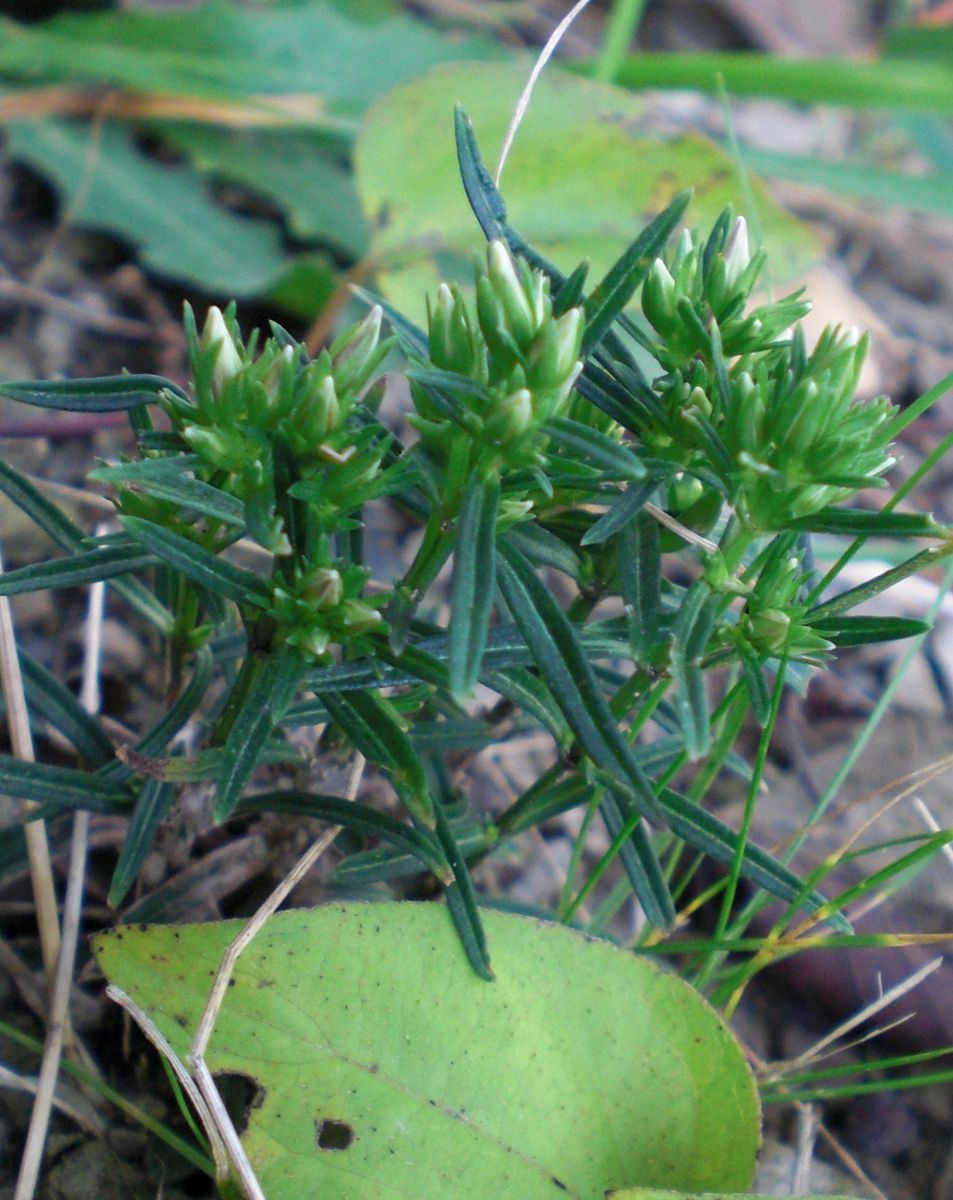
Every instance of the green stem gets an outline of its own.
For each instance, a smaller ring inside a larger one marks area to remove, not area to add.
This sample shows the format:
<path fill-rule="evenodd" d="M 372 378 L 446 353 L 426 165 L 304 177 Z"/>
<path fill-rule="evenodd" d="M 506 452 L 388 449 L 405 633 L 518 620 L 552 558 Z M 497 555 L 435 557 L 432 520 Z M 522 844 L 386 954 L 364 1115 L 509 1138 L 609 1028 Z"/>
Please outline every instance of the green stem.
<path fill-rule="evenodd" d="M 593 77 L 601 82 L 613 83 L 628 53 L 641 21 L 646 5 L 646 0 L 615 0 L 607 17 L 601 45 L 592 70 Z"/>

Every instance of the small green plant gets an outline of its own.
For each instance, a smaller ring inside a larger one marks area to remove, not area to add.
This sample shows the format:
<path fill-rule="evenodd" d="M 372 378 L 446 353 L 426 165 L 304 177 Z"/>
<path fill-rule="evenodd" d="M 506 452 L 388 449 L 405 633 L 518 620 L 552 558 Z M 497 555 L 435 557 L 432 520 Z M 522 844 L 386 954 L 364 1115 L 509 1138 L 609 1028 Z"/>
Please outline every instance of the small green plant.
<path fill-rule="evenodd" d="M 718 931 L 688 968 L 728 1001 L 751 974 L 725 958 L 752 912 L 734 905 L 739 878 L 782 906 L 771 953 L 794 953 L 800 932 L 822 922 L 849 942 L 848 894 L 832 898 L 746 836 L 781 695 L 842 646 L 926 634 L 923 621 L 851 615 L 849 610 L 907 575 L 953 554 L 953 536 L 930 518 L 849 506 L 858 490 L 885 487 L 892 442 L 907 421 L 884 399 L 860 403 L 854 393 L 868 343 L 852 331 L 829 329 L 810 353 L 796 325 L 810 305 L 799 293 L 777 301 L 755 298 L 765 254 L 749 251 L 745 222 L 725 213 L 708 234 L 679 233 L 689 195 L 678 198 L 642 232 L 603 279 L 590 289 L 584 265 L 564 276 L 507 225 L 504 204 L 481 164 L 470 124 L 458 113 L 457 140 L 464 185 L 489 246 L 475 266 L 473 296 L 444 285 L 430 298 L 426 331 L 381 305 L 314 359 L 281 327 L 245 343 L 231 311 L 210 310 L 201 331 L 185 311 L 192 387 L 149 376 L 1 385 L 5 396 L 61 410 L 128 410 L 138 453 L 128 461 L 97 468 L 90 477 L 113 487 L 120 530 L 90 538 L 9 466 L 0 464 L 0 486 L 66 553 L 0 577 L 2 595 L 105 580 L 152 625 L 169 661 L 166 705 L 134 746 L 114 748 L 100 724 L 26 659 L 30 702 L 72 742 L 83 769 L 2 760 L 3 788 L 54 813 L 79 806 L 128 816 L 129 829 L 109 898 L 120 907 L 182 783 L 215 780 L 214 820 L 275 810 L 322 818 L 349 833 L 336 878 L 348 887 L 427 871 L 444 895 L 462 948 L 476 975 L 493 980 L 494 947 L 506 937 L 482 912 L 470 869 L 524 831 L 574 807 L 605 823 L 612 845 L 589 878 L 579 882 L 577 853 L 557 917 L 567 923 L 617 859 L 622 871 L 600 925 L 632 894 L 646 917 L 640 948 L 663 950 L 700 855 L 726 865 Z M 390 780 L 404 815 L 308 790 L 249 791 L 257 767 L 278 762 L 306 767 L 286 731 L 320 725 Z M 450 779 L 447 755 L 498 741 L 512 714 L 552 735 L 552 763 L 501 811 L 473 813 Z M 812 532 L 853 538 L 841 564 L 869 537 L 929 538 L 931 545 L 862 587 L 836 594 L 836 570 L 818 579 L 809 551 Z M 361 535 L 379 502 L 395 504 L 421 528 L 420 549 L 400 580 L 371 578 Z M 404 445 L 379 417 L 383 359 L 398 346 L 413 398 L 414 444 Z M 704 806 L 709 785 L 723 771 L 742 777 L 749 797 L 742 829 L 731 829 Z M 595 1178 L 578 1195 L 638 1185 L 693 1187 L 679 1176 Z M 762 727 L 760 754 L 749 768 L 732 751 L 747 714 Z M 949 839 L 944 833 L 900 854 L 890 871 L 902 872 Z M 744 1186 L 751 1164 L 701 1176 L 707 1188 Z M 448 621 L 434 622 L 437 575 L 451 561 Z M 200 748 L 186 758 L 174 739 L 188 720 L 201 731 Z M 558 572 L 572 596 L 563 604 L 543 572 Z M 472 1194 L 466 1177 L 440 1186 L 447 1197 Z M 491 706 L 473 696 L 477 682 L 495 695 Z M 380 339 L 385 312 L 394 338 Z"/>

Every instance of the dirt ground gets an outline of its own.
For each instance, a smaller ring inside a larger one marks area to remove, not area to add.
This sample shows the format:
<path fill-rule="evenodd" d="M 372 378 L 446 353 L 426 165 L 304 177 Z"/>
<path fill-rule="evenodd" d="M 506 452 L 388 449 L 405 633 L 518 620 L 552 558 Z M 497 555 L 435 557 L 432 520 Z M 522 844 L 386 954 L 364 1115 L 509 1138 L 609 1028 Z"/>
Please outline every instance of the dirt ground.
<path fill-rule="evenodd" d="M 0 139 L 0 379 L 110 374 L 128 368 L 184 380 L 186 355 L 178 321 L 182 289 L 146 275 L 123 245 L 72 227 L 46 182 L 4 157 Z M 857 201 L 800 185 L 778 185 L 774 194 L 819 231 L 826 251 L 806 282 L 821 319 L 872 329 L 874 344 L 867 393 L 886 392 L 905 405 L 953 368 L 953 220 Z M 811 1188 L 909 1200 L 953 1200 L 953 1096 L 947 1086 L 869 1096 L 848 1103 L 769 1111 L 761 1190 L 789 1195 L 798 1164 L 813 1158 Z M 274 817 L 208 827 L 206 794 L 196 788 L 148 861 L 132 902 L 139 906 L 163 897 L 169 920 L 246 914 L 284 872 L 310 833 Z M 659 0 L 648 5 L 641 44 L 647 48 L 755 48 L 782 54 L 863 54 L 876 48 L 888 5 L 863 0 Z M 134 1126 L 66 1082 L 61 1098 L 74 1109 L 56 1116 L 40 1195 L 47 1200 L 178 1200 L 210 1194 L 208 1182 Z M 755 1054 L 767 1060 L 791 1057 L 935 954 L 908 950 L 805 957 L 794 970 L 768 970 L 739 1013 L 738 1032 Z M 768 796 L 759 811 L 756 840 L 767 846 L 785 835 L 833 773 L 892 669 L 895 652 L 844 654 L 834 673 L 785 714 Z M 933 666 L 922 661 L 853 775 L 846 794 L 859 802 L 826 826 L 818 857 L 844 837 L 868 796 L 948 753 L 953 679 L 953 611 L 941 610 Z M 31 475 L 79 489 L 94 459 L 118 455 L 130 445 L 123 422 L 107 417 L 62 417 L 0 401 L 0 455 Z M 72 1014 L 77 1033 L 114 1086 L 175 1127 L 182 1125 L 153 1055 L 123 1025 L 83 952 Z M 5 1019 L 40 1038 L 44 1003 L 30 892 L 25 873 L 0 875 L 0 1011 Z M 149 717 L 161 670 L 143 632 L 116 607 L 106 624 L 102 711 L 123 726 L 137 728 Z M 762 101 L 737 104 L 734 118 L 747 139 L 777 148 L 845 147 L 870 136 L 876 118 L 830 109 L 815 111 Z M 21 644 L 62 679 L 76 684 L 81 652 L 82 595 L 18 597 L 13 611 Z M 485 867 L 483 885 L 544 909 L 555 899 L 573 828 L 568 817 L 522 847 L 521 857 Z M 953 868 L 942 858 L 871 917 L 871 928 L 917 931 L 951 930 Z M 918 1051 L 953 1043 L 952 968 L 945 964 L 889 1014 L 917 1014 L 890 1034 L 891 1051 Z M 105 897 L 123 835 L 122 821 L 97 816 L 94 820 L 84 923 L 89 932 L 113 922 Z M 0 1083 L 0 1200 L 11 1195 L 31 1098 Z M 718 103 L 692 95 L 653 99 L 659 123 L 719 134 L 724 120 Z M 906 434 L 899 471 L 905 476 L 953 426 L 952 394 Z M 0 507 L 0 537 L 5 565 L 20 565 L 44 552 L 24 519 L 8 503 Z M 934 472 L 919 502 L 945 521 L 953 521 L 952 461 Z M 916 791 L 942 827 L 953 823 L 948 778 L 942 774 Z M 524 10 L 521 37 L 537 39 L 566 5 L 542 2 Z M 594 6 L 566 41 L 569 54 L 590 50 L 604 15 Z M 918 831 L 916 812 L 906 803 L 877 827 L 883 839 Z M 492 786 L 500 765 L 490 753 L 471 764 L 473 795 Z M 109 509 L 61 492 L 75 519 L 90 529 Z M 0 1062 L 27 1074 L 35 1070 L 35 1057 L 0 1037 Z M 911 614 L 924 612 L 932 598 L 929 581 L 893 599 Z M 310 904 L 326 896 L 326 866 L 294 898 Z M 57 870 L 65 871 L 69 829 L 53 826 Z M 61 748 L 51 743 L 37 747 L 43 761 L 63 761 Z M 415 9 L 440 10 L 444 0 L 427 0 Z M 189 296 L 198 309 L 220 297 Z M 242 319 L 252 324 L 264 314 L 248 307 Z M 0 815 L 12 820 L 15 810 L 0 799 Z M 400 528 L 387 534 L 399 554 Z M 524 745 L 530 770 L 536 746 Z M 726 791 L 726 813 L 738 801 Z"/>

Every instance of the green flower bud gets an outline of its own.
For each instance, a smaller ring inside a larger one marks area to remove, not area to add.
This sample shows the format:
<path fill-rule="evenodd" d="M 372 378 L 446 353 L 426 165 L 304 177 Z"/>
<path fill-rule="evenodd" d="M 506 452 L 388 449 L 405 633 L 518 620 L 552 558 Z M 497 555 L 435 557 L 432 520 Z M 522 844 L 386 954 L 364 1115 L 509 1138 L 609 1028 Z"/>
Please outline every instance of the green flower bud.
<path fill-rule="evenodd" d="M 585 321 L 583 310 L 579 307 L 570 309 L 559 318 L 545 322 L 542 335 L 542 344 L 530 368 L 529 378 L 534 388 L 561 388 L 570 378 L 574 381 L 581 366 L 579 358 Z"/>
<path fill-rule="evenodd" d="M 334 376 L 338 393 L 342 395 L 348 392 L 357 393 L 365 386 L 374 370 L 387 352 L 387 346 L 379 344 L 382 317 L 382 308 L 376 304 L 361 322 L 345 332 L 330 347 Z"/>
<path fill-rule="evenodd" d="M 504 447 L 519 438 L 533 425 L 534 414 L 532 393 L 526 388 L 519 388 L 504 398 L 495 405 L 491 416 L 487 422 L 485 431 L 487 440 Z"/>
<path fill-rule="evenodd" d="M 236 471 L 245 467 L 254 453 L 243 434 L 236 430 L 224 428 L 212 428 L 191 424 L 181 428 L 181 435 L 191 448 L 211 465 L 232 471 Z"/>
<path fill-rule="evenodd" d="M 343 595 L 343 584 L 340 572 L 333 568 L 315 568 L 302 582 L 300 590 L 301 597 L 317 611 L 324 611 L 337 607 L 341 602 Z"/>
<path fill-rule="evenodd" d="M 780 609 L 765 608 L 745 618 L 744 627 L 747 638 L 754 649 L 760 653 L 777 656 L 784 652 L 792 627 L 791 617 Z"/>
<path fill-rule="evenodd" d="M 341 626 L 352 634 L 360 634 L 382 625 L 383 618 L 380 612 L 365 601 L 357 599 L 348 599 L 343 602 L 338 620 Z"/>
<path fill-rule="evenodd" d="M 528 296 L 510 253 L 502 241 L 494 240 L 489 243 L 487 254 L 488 275 L 495 297 L 505 316 L 504 323 L 517 345 L 523 348 L 529 345 L 544 318 L 536 309 L 542 302 L 543 293 L 538 285 L 534 295 Z"/>
<path fill-rule="evenodd" d="M 725 268 L 725 275 L 724 280 L 725 286 L 729 291 L 734 289 L 751 260 L 748 238 L 747 224 L 744 216 L 739 216 L 724 246 L 723 253 Z"/>
<path fill-rule="evenodd" d="M 662 259 L 656 258 L 644 282 L 642 292 L 642 306 L 645 317 L 657 332 L 664 337 L 672 332 L 676 324 L 675 293 L 675 281 Z"/>
<path fill-rule="evenodd" d="M 222 313 L 218 306 L 212 306 L 208 311 L 203 329 L 199 341 L 199 349 L 207 352 L 213 345 L 217 347 L 211 382 L 212 393 L 216 398 L 220 397 L 226 385 L 242 368 L 242 360 Z"/>

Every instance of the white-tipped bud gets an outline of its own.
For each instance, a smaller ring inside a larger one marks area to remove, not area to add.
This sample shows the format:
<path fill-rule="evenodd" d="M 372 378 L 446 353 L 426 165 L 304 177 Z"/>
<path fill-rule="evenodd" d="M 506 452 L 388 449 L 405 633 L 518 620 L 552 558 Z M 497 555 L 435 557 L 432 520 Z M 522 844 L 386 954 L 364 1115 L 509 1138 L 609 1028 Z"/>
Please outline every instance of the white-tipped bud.
<path fill-rule="evenodd" d="M 748 236 L 747 223 L 743 216 L 739 216 L 725 244 L 723 252 L 725 267 L 725 282 L 728 289 L 734 288 L 743 273 L 751 261 Z"/>
<path fill-rule="evenodd" d="M 316 610 L 321 611 L 336 607 L 341 602 L 343 594 L 343 583 L 339 572 L 333 568 L 317 568 L 308 576 L 303 589 L 303 598 Z"/>
<path fill-rule="evenodd" d="M 242 368 L 242 361 L 240 355 L 221 311 L 217 306 L 212 306 L 208 311 L 199 342 L 200 349 L 205 351 L 214 346 L 218 347 L 213 369 L 211 384 L 213 394 L 218 398 L 229 380 L 235 376 Z"/>
<path fill-rule="evenodd" d="M 645 316 L 658 333 L 664 336 L 671 332 L 675 324 L 675 281 L 662 258 L 657 258 L 650 269 L 643 285 L 642 296 L 642 303 Z"/>
<path fill-rule="evenodd" d="M 487 255 L 488 275 L 496 298 L 505 313 L 507 329 L 518 345 L 525 346 L 532 340 L 536 330 L 533 307 L 525 291 L 515 264 L 509 251 L 502 241 L 494 240 L 489 243 Z"/>
<path fill-rule="evenodd" d="M 533 397 L 527 388 L 520 388 L 510 394 L 497 405 L 491 419 L 487 424 L 487 434 L 501 444 L 506 444 L 518 438 L 528 430 L 533 420 Z"/>

